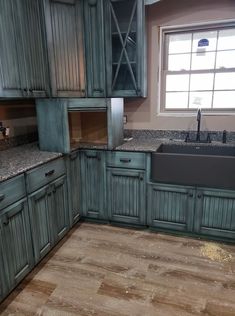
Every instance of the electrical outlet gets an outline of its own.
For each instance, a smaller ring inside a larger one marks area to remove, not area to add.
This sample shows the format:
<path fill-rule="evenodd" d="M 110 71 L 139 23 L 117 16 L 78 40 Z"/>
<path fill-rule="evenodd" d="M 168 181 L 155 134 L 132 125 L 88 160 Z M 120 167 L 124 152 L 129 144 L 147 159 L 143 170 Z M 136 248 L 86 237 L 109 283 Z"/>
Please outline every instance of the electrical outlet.
<path fill-rule="evenodd" d="M 127 124 L 127 115 L 124 115 L 123 118 L 123 123 L 126 124 Z"/>

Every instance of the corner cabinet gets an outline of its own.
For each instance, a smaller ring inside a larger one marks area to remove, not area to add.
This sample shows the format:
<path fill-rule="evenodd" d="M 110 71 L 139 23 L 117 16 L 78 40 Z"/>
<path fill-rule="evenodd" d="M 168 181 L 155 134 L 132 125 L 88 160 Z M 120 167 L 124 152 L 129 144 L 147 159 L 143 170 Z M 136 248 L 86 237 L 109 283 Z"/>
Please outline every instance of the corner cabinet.
<path fill-rule="evenodd" d="M 82 184 L 81 193 L 81 212 L 83 217 L 97 219 L 107 219 L 105 208 L 105 200 L 106 182 L 105 157 L 105 151 L 87 150 L 82 150 L 80 154 L 80 163 Z"/>
<path fill-rule="evenodd" d="M 107 91 L 107 96 L 116 96 L 129 97 L 146 96 L 146 52 L 145 23 L 145 6 L 143 0 L 104 0 L 105 35 L 106 51 L 106 69 Z"/>
<path fill-rule="evenodd" d="M 0 5 L 0 97 L 46 97 L 50 95 L 49 86 L 47 49 L 46 45 L 44 17 L 42 3 L 40 0 L 21 0 L 17 1 L 11 0 L 1 0 Z"/>
<path fill-rule="evenodd" d="M 46 21 L 47 39 L 49 55 L 50 72 L 51 76 L 52 94 L 53 97 L 80 97 L 85 96 L 85 75 L 84 62 L 83 39 L 82 1 L 83 0 L 44 0 L 44 6 Z"/>

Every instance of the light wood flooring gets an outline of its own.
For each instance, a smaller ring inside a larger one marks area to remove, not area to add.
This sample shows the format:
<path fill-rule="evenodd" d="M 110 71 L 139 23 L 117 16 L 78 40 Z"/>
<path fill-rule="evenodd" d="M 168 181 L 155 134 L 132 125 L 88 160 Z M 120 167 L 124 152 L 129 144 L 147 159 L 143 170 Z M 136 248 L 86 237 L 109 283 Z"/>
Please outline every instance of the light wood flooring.
<path fill-rule="evenodd" d="M 83 223 L 74 228 L 68 235 L 33 271 L 0 306 L 0 314 L 4 316 L 9 315 L 44 315 L 73 316 L 77 315 L 114 316 L 126 315 L 131 316 L 184 316 L 194 315 L 235 316 L 235 245 L 217 244 L 223 257 L 210 259 L 210 252 L 203 253 L 204 248 L 215 244 L 208 242 L 189 238 L 153 233 L 147 231 L 115 227 L 114 226 Z"/>

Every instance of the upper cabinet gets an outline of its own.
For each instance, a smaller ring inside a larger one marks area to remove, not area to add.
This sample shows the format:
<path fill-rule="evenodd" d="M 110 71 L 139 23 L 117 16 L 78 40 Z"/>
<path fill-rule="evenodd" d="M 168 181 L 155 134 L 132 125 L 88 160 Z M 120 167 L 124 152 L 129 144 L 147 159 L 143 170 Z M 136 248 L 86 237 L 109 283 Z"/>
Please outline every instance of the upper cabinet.
<path fill-rule="evenodd" d="M 105 14 L 106 58 L 107 90 L 108 96 L 120 96 L 127 97 L 146 96 L 146 72 L 145 65 L 146 61 L 145 50 L 145 8 L 143 0 L 104 0 Z"/>
<path fill-rule="evenodd" d="M 145 0 L 0 0 L 0 97 L 18 98 L 23 97 L 40 98 L 51 97 L 129 97 L 146 96 L 145 15 Z"/>
<path fill-rule="evenodd" d="M 85 96 L 85 75 L 84 62 L 83 39 L 82 2 L 81 0 L 45 0 L 44 2 L 46 21 L 47 37 L 52 90 L 52 96 L 57 97 L 80 97 Z"/>
<path fill-rule="evenodd" d="M 11 0 L 1 0 L 0 3 L 0 97 L 45 97 L 49 95 L 48 65 L 44 22 L 42 6 L 40 0 L 21 0 L 17 1 Z"/>
<path fill-rule="evenodd" d="M 87 97 L 102 97 L 106 96 L 105 66 L 105 59 L 104 36 L 104 25 L 103 4 L 103 0 L 85 0 L 84 3 L 84 17 L 85 47 L 87 82 Z"/>

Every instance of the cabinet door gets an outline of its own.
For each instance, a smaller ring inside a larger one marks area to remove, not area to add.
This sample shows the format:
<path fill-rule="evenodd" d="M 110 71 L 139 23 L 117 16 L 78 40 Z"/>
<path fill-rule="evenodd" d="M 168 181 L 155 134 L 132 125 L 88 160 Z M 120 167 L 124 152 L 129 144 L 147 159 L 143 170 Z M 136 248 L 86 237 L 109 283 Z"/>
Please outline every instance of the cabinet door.
<path fill-rule="evenodd" d="M 206 235 L 232 239 L 235 240 L 235 192 L 227 190 L 205 189 L 197 189 L 196 200 L 195 221 L 194 228 L 195 232 Z"/>
<path fill-rule="evenodd" d="M 22 55 L 22 48 L 20 44 L 22 42 L 21 38 L 21 34 L 19 28 L 17 27 L 18 19 L 15 0 L 1 0 L 0 3 L 0 97 L 22 97 L 21 77 L 23 74 L 23 69 L 21 69 L 22 63 L 23 62 Z"/>
<path fill-rule="evenodd" d="M 9 275 L 8 266 L 5 261 L 4 259 L 6 259 L 6 253 L 3 249 L 3 227 L 2 216 L 0 219 L 0 303 L 5 296 L 9 287 Z"/>
<path fill-rule="evenodd" d="M 145 203 L 146 199 L 145 192 L 146 191 L 145 172 L 143 171 L 127 170 L 129 169 L 107 168 L 107 182 L 108 192 L 107 190 L 108 203 L 109 219 L 113 221 L 123 222 L 133 224 L 146 224 L 146 207 Z"/>
<path fill-rule="evenodd" d="M 76 151 L 71 154 L 68 159 L 68 186 L 69 204 L 70 220 L 70 224 L 71 226 L 79 220 L 80 212 L 80 188 L 81 190 L 80 183 L 80 158 L 79 151 Z"/>
<path fill-rule="evenodd" d="M 28 205 L 26 200 L 22 200 L 14 204 L 4 210 L 2 215 L 3 229 L 3 245 L 4 253 L 7 253 L 7 259 L 8 263 L 9 273 L 10 288 L 12 288 L 24 278 L 29 272 L 32 268 L 34 263 L 33 252 L 33 247 L 32 243 L 28 210 Z"/>
<path fill-rule="evenodd" d="M 85 95 L 84 61 L 83 42 L 82 17 L 82 0 L 44 0 L 45 8 L 47 34 L 47 38 L 49 53 L 49 59 L 51 76 L 52 92 L 53 96 L 66 97 L 80 97 Z"/>
<path fill-rule="evenodd" d="M 34 254 L 36 262 L 37 262 L 41 259 L 48 253 L 52 246 L 53 241 L 52 224 L 52 206 L 48 202 L 48 191 L 51 186 L 48 185 L 35 192 L 29 196 L 29 204 L 30 216 L 32 231 L 33 242 L 34 250 Z"/>
<path fill-rule="evenodd" d="M 49 96 L 49 74 L 46 42 L 45 23 L 42 1 L 40 0 L 20 0 L 19 15 L 19 27 L 21 31 L 22 35 L 22 41 L 23 49 L 22 53 L 24 56 L 24 66 L 26 75 L 24 79 L 25 81 L 24 85 L 27 89 L 28 96 L 33 97 L 44 97 Z"/>
<path fill-rule="evenodd" d="M 120 97 L 146 96 L 146 77 L 145 64 L 146 60 L 145 53 L 145 12 L 144 1 L 140 0 L 105 0 L 105 16 L 106 56 L 107 84 L 108 96 L 122 96 Z"/>
<path fill-rule="evenodd" d="M 172 230 L 185 231 L 192 231 L 192 227 L 194 212 L 195 202 L 194 204 L 195 196 L 195 191 L 190 187 L 172 185 L 154 184 L 149 184 L 148 187 L 148 222 L 149 226 L 153 226 L 159 228 Z"/>
<path fill-rule="evenodd" d="M 50 186 L 53 190 L 53 201 L 49 202 L 49 203 L 53 202 L 52 208 L 53 206 L 53 216 L 52 221 L 53 219 L 54 237 L 54 242 L 56 242 L 60 240 L 65 234 L 68 230 L 69 226 L 68 207 L 67 205 L 68 201 L 67 196 L 67 191 L 66 176 L 63 176 L 58 179 L 50 184 Z M 49 195 L 49 201 L 50 199 L 50 193 Z"/>
<path fill-rule="evenodd" d="M 82 202 L 81 206 L 82 206 L 81 212 L 84 217 L 93 218 L 97 218 L 106 219 L 105 208 L 105 159 L 104 152 L 90 150 L 88 151 L 81 151 L 81 181 L 82 185 L 81 192 Z"/>
<path fill-rule="evenodd" d="M 84 19 L 85 37 L 84 35 L 86 58 L 87 87 L 88 97 L 105 97 L 105 75 L 104 36 L 104 28 L 103 5 L 103 1 L 99 0 L 88 0 L 84 2 Z"/>

